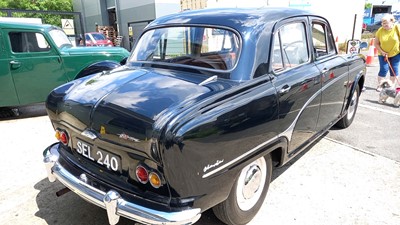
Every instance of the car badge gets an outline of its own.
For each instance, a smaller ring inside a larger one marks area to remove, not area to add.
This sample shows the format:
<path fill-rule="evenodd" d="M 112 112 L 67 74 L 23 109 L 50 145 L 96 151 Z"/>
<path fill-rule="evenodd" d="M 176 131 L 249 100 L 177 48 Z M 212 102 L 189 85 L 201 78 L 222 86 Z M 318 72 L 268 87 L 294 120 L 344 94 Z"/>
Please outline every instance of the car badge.
<path fill-rule="evenodd" d="M 124 133 L 120 133 L 122 134 L 117 134 L 119 137 L 120 138 L 125 140 L 129 140 L 135 142 L 140 142 L 140 140 L 136 138 L 130 136 Z"/>
<path fill-rule="evenodd" d="M 204 173 L 208 171 L 210 169 L 217 167 L 222 163 L 224 162 L 224 159 L 220 160 L 218 160 L 213 164 L 210 165 L 209 163 L 208 165 L 204 167 L 203 171 Z"/>
<path fill-rule="evenodd" d="M 97 138 L 97 135 L 91 131 L 89 130 L 85 130 L 80 134 L 83 136 L 87 137 L 92 140 L 93 140 Z"/>
<path fill-rule="evenodd" d="M 100 134 L 104 135 L 105 133 L 106 135 L 106 130 L 104 126 L 101 126 L 100 129 Z"/>

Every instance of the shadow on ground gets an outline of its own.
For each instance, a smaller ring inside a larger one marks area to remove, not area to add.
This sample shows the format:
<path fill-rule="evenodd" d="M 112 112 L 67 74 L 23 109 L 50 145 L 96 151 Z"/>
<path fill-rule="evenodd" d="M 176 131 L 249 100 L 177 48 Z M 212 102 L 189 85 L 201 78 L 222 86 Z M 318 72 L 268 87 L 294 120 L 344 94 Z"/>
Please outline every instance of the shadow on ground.
<path fill-rule="evenodd" d="M 37 103 L 39 104 L 34 104 L 25 106 L 17 107 L 11 108 L 13 107 L 0 107 L 0 121 L 16 119 L 28 118 L 33 117 L 43 116 L 47 115 L 47 114 L 44 103 Z"/>

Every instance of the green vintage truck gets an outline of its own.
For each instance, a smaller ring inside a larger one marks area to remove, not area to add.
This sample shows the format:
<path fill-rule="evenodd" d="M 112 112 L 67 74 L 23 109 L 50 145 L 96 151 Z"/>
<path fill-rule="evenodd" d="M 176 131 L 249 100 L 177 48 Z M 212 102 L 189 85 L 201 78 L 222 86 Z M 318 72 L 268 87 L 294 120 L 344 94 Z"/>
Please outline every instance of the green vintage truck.
<path fill-rule="evenodd" d="M 126 49 L 118 47 L 74 47 L 64 32 L 58 27 L 45 24 L 35 24 L 8 22 L 0 22 L 0 107 L 12 107 L 31 104 L 45 101 L 47 96 L 51 90 L 60 85 L 67 82 L 90 74 L 112 69 L 124 63 L 129 55 L 129 53 Z"/>

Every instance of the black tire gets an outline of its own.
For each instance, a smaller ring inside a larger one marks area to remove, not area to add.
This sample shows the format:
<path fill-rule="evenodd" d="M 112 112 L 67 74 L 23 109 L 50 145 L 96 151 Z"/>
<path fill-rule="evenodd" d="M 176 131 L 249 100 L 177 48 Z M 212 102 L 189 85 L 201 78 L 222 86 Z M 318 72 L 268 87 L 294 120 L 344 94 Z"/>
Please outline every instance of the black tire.
<path fill-rule="evenodd" d="M 360 88 L 357 84 L 357 86 L 352 96 L 351 95 L 350 103 L 345 116 L 338 121 L 335 125 L 336 127 L 341 128 L 345 128 L 349 127 L 352 123 L 355 117 L 358 106 L 360 93 Z"/>
<path fill-rule="evenodd" d="M 213 207 L 213 211 L 217 218 L 226 224 L 231 225 L 242 225 L 246 224 L 253 219 L 261 207 L 263 203 L 267 193 L 271 179 L 272 173 L 272 162 L 270 154 L 266 156 L 258 159 L 242 169 L 227 199 L 223 202 Z"/>

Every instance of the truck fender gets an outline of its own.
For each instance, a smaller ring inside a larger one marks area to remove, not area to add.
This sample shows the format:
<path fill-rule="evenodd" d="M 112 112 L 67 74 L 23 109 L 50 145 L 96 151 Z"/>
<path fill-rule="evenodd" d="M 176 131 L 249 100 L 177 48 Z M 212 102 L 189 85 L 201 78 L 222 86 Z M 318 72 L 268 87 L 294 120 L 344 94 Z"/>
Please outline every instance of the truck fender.
<path fill-rule="evenodd" d="M 87 76 L 88 75 L 101 72 L 104 71 L 106 71 L 114 69 L 120 66 L 121 66 L 121 64 L 117 62 L 113 61 L 101 61 L 90 65 L 81 71 L 75 78 L 76 79 Z"/>

